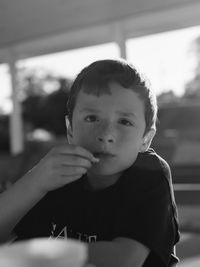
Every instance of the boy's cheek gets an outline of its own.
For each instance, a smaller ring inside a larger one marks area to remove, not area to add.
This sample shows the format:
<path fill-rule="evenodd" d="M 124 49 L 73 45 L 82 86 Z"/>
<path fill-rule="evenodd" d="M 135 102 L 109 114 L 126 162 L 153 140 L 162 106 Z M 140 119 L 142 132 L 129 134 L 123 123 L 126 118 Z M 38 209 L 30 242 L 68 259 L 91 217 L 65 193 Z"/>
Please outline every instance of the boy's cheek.
<path fill-rule="evenodd" d="M 81 146 L 86 149 L 90 151 L 91 152 L 95 149 L 92 149 L 94 145 L 93 144 L 93 136 L 88 133 L 89 132 L 85 133 L 82 129 L 82 132 L 80 128 L 80 130 L 81 134 L 74 135 L 73 138 L 73 144 L 80 146 Z"/>

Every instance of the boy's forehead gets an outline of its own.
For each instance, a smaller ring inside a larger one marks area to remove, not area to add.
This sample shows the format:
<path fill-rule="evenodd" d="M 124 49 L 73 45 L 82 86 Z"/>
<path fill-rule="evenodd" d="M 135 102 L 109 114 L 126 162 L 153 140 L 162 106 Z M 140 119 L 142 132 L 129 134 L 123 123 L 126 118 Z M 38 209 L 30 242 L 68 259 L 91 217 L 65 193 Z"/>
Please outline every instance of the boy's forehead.
<path fill-rule="evenodd" d="M 89 92 L 87 90 L 81 89 L 83 90 L 80 90 L 77 96 L 76 101 L 76 107 L 77 105 L 79 106 L 86 105 L 86 106 L 90 104 L 90 105 L 95 101 L 93 100 L 98 100 L 102 99 L 102 96 L 108 95 L 112 95 L 111 92 L 108 94 L 101 92 L 101 94 L 99 94 L 93 91 Z"/>
<path fill-rule="evenodd" d="M 94 83 L 90 84 L 83 84 L 80 89 L 79 93 L 82 92 L 86 94 L 95 95 L 93 96 L 98 96 L 105 95 L 103 94 L 109 95 L 111 94 L 110 83 L 105 83 L 99 84 Z"/>
<path fill-rule="evenodd" d="M 95 104 L 98 103 L 103 106 L 105 103 L 112 105 L 116 105 L 119 107 L 123 107 L 127 108 L 129 107 L 132 109 L 139 105 L 144 105 L 142 98 L 141 100 L 139 94 L 132 89 L 130 88 L 126 88 L 122 86 L 118 83 L 111 83 L 109 84 L 109 88 L 110 89 L 105 92 L 104 91 L 99 94 L 92 90 L 88 92 L 85 88 L 82 88 L 79 92 L 77 96 L 76 103 L 79 107 L 82 106 L 94 106 L 95 108 Z"/>
<path fill-rule="evenodd" d="M 127 88 L 120 84 L 120 82 L 111 80 L 111 81 L 106 82 L 101 84 L 94 84 L 96 83 L 90 84 L 83 84 L 80 89 L 78 94 L 83 93 L 96 96 L 107 95 L 114 95 L 115 93 L 115 89 L 119 89 L 130 90 L 134 91 L 134 88 L 132 87 Z"/>
<path fill-rule="evenodd" d="M 115 89 L 115 86 L 111 86 L 111 83 L 108 84 L 104 86 L 102 86 L 94 85 L 93 87 L 89 86 L 82 86 L 78 94 L 77 93 L 77 98 L 76 102 L 80 102 L 84 99 L 97 98 L 97 99 L 101 97 L 101 96 L 105 97 L 108 96 L 112 96 L 112 98 L 114 98 L 116 94 L 115 90 L 112 89 Z M 117 85 L 116 87 L 118 87 Z"/>

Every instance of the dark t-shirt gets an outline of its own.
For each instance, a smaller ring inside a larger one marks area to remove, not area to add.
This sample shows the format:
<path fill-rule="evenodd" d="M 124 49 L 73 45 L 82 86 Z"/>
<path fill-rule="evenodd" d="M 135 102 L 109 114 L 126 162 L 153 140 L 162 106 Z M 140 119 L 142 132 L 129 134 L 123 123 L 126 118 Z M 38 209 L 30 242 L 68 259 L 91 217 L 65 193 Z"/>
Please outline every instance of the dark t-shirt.
<path fill-rule="evenodd" d="M 19 223 L 15 228 L 15 232 L 18 236 L 18 240 L 39 237 L 66 238 L 74 238 L 85 242 L 110 241 L 117 237 L 125 237 L 134 239 L 148 247 L 151 251 L 143 266 L 148 267 L 170 266 L 178 261 L 173 255 L 173 249 L 179 238 L 177 219 L 177 211 L 172 188 L 171 173 L 168 164 L 151 149 L 139 155 L 135 163 L 123 173 L 117 183 L 105 189 L 97 191 L 91 191 L 87 184 L 87 180 L 85 176 L 78 180 L 57 190 L 50 192 L 31 210 L 27 214 Z"/>

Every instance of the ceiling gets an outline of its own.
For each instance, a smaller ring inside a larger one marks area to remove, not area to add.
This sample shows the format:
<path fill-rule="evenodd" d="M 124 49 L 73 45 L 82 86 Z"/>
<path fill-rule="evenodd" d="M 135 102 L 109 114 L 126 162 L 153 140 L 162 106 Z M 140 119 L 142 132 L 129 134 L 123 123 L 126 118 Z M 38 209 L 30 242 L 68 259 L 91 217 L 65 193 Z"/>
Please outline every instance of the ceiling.
<path fill-rule="evenodd" d="M 179 28 L 197 25 L 200 24 L 200 0 L 14 0 L 0 0 L 0 60 L 2 61 L 6 58 L 8 53 L 14 53 L 20 58 L 64 50 L 106 42 L 113 41 L 117 38 L 117 33 L 119 29 L 125 37 L 131 37 L 149 34 Z"/>

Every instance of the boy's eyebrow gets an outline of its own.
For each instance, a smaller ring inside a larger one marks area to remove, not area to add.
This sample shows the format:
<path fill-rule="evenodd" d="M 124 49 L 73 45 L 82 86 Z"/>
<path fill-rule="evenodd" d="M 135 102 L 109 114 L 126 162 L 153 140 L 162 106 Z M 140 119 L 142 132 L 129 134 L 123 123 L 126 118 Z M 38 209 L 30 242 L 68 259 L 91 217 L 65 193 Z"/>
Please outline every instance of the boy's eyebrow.
<path fill-rule="evenodd" d="M 117 111 L 116 113 L 122 116 L 129 117 L 135 117 L 136 116 L 133 112 L 127 111 L 128 112 L 124 111 Z"/>
<path fill-rule="evenodd" d="M 117 114 L 121 116 L 130 117 L 136 117 L 136 116 L 133 112 L 129 111 L 116 111 Z M 94 112 L 98 113 L 99 111 L 99 110 L 95 108 L 90 108 L 86 107 L 82 109 L 81 108 L 80 112 Z"/>
<path fill-rule="evenodd" d="M 98 110 L 94 108 L 90 108 L 87 107 L 83 108 L 79 111 L 84 112 L 98 112 Z"/>

